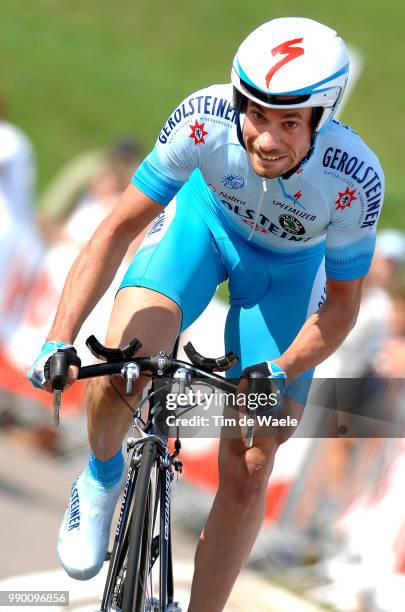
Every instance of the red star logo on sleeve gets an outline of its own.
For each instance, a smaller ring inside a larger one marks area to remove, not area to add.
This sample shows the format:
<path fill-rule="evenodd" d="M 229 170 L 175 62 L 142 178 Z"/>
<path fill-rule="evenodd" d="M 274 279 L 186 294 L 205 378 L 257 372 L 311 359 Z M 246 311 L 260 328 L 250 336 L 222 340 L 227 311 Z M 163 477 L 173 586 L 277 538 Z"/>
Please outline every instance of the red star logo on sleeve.
<path fill-rule="evenodd" d="M 341 209 L 343 209 L 350 206 L 353 201 L 358 199 L 354 194 L 356 193 L 356 189 L 350 190 L 347 186 L 344 192 L 339 192 L 339 198 L 335 202 L 337 205 L 336 210 Z"/>
<path fill-rule="evenodd" d="M 208 132 L 204 130 L 204 127 L 205 123 L 201 123 L 201 125 L 199 124 L 197 120 L 196 120 L 194 125 L 190 125 L 191 133 L 189 137 L 194 139 L 194 144 L 196 145 L 201 144 L 205 144 L 204 136 L 208 135 Z"/>

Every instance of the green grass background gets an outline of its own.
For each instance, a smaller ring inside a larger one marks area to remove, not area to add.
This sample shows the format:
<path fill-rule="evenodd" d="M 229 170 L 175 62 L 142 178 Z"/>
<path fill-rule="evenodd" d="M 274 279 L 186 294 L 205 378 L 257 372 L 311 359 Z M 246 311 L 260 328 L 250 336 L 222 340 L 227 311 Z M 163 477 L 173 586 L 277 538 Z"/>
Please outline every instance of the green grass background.
<path fill-rule="evenodd" d="M 404 31 L 405 27 L 405 3 L 395 0 L 378 3 L 368 0 L 342 0 L 338 2 L 238 0 L 207 0 L 203 3 L 180 0 L 161 2 L 154 0 L 0 0 L 0 89 L 7 99 L 8 116 L 26 131 L 34 142 L 38 163 L 40 191 L 63 163 L 79 152 L 105 145 L 120 135 L 130 133 L 137 135 L 147 151 L 152 146 L 163 122 L 181 99 L 190 92 L 211 83 L 228 81 L 231 62 L 239 42 L 255 27 L 270 18 L 296 15 L 314 18 L 336 28 L 347 41 L 358 46 L 365 57 L 365 68 L 342 118 L 357 131 L 379 155 L 386 173 L 387 197 L 381 225 L 405 228 L 404 206 L 405 174 L 402 147 L 405 137 Z"/>

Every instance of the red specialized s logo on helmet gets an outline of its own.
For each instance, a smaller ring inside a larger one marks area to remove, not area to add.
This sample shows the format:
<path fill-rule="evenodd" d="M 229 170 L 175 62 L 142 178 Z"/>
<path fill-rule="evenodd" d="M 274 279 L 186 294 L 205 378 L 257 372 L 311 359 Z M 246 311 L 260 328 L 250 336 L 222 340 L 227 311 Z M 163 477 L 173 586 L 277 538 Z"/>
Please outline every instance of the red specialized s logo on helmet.
<path fill-rule="evenodd" d="M 275 47 L 271 51 L 272 55 L 275 56 L 279 54 L 285 55 L 286 56 L 276 63 L 269 71 L 266 76 L 266 84 L 268 88 L 271 80 L 274 75 L 282 66 L 291 61 L 304 54 L 304 48 L 300 47 L 295 47 L 291 46 L 302 42 L 304 38 L 297 38 L 285 42 Z"/>

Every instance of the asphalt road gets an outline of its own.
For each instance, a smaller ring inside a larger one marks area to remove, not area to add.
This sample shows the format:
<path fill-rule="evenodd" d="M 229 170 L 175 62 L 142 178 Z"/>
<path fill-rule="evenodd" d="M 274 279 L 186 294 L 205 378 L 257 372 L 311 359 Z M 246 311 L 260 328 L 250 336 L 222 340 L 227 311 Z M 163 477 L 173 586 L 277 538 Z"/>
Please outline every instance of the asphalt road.
<path fill-rule="evenodd" d="M 86 462 L 87 453 L 84 449 L 61 458 L 54 458 L 33 447 L 30 434 L 16 430 L 7 433 L 0 429 L 0 506 L 1 510 L 0 537 L 2 552 L 0 556 L 0 590 L 11 589 L 61 589 L 70 591 L 70 610 L 88 612 L 96 609 L 103 586 L 105 568 L 99 576 L 85 583 L 71 580 L 60 567 L 55 550 L 56 537 L 66 504 L 72 480 L 83 468 Z M 278 612 L 316 612 L 317 608 L 268 583 L 261 575 L 245 570 L 240 576 L 226 608 L 226 612 L 267 611 Z M 174 533 L 176 597 L 186 609 L 192 574 L 192 563 L 197 537 L 181 530 L 176 524 Z M 47 607 L 43 610 L 66 609 L 68 608 Z M 10 611 L 10 607 L 0 606 L 0 610 Z M 80 428 L 79 443 L 84 434 Z M 81 421 L 77 427 L 85 427 Z"/>

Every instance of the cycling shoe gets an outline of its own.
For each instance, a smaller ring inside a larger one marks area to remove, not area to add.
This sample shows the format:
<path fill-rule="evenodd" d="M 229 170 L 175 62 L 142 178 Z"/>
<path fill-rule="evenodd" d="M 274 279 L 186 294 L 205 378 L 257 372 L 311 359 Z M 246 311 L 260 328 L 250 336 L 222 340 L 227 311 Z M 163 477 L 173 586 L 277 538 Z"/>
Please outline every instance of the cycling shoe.
<path fill-rule="evenodd" d="M 69 575 L 78 580 L 87 580 L 96 576 L 101 569 L 105 558 L 108 546 L 112 519 L 117 502 L 121 492 L 124 479 L 124 474 L 117 484 L 108 488 L 95 481 L 87 468 L 72 484 L 69 502 L 59 532 L 57 546 L 57 551 L 61 564 Z"/>

